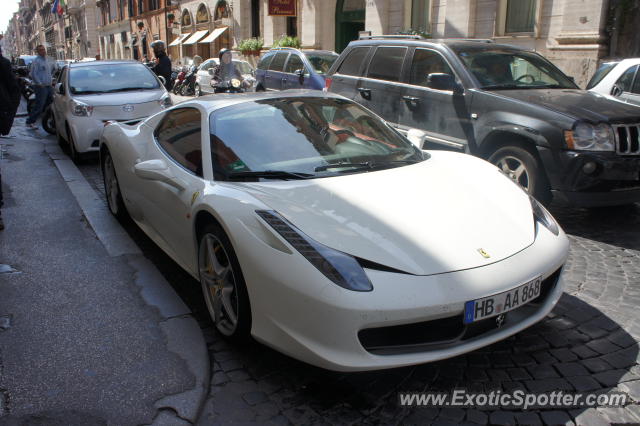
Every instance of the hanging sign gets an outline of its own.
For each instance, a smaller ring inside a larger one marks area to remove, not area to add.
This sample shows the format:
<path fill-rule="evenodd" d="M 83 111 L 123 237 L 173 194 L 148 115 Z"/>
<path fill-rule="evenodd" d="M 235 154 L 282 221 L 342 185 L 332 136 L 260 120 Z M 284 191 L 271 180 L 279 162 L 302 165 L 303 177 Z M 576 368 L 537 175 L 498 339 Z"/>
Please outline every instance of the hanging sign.
<path fill-rule="evenodd" d="M 296 16 L 296 0 L 268 0 L 268 15 L 273 16 Z"/>

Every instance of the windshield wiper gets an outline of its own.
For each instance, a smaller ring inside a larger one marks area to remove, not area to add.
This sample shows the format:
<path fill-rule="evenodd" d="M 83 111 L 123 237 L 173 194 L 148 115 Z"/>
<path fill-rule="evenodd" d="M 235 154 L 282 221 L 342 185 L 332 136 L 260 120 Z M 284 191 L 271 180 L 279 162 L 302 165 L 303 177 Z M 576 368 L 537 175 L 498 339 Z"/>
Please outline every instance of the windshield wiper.
<path fill-rule="evenodd" d="M 103 93 L 112 93 L 125 91 L 142 90 L 150 90 L 150 88 L 136 87 L 124 87 L 126 88 L 121 88 L 108 90 Z"/>
<path fill-rule="evenodd" d="M 313 174 L 296 172 L 292 172 L 277 170 L 266 170 L 262 171 L 243 171 L 230 173 L 225 176 L 229 179 L 248 178 L 254 177 L 255 178 L 266 178 L 287 180 L 296 179 L 306 179 L 310 178 L 314 176 Z"/>
<path fill-rule="evenodd" d="M 413 164 L 418 162 L 421 160 L 390 160 L 386 161 L 373 161 L 357 163 L 349 162 L 341 162 L 330 164 L 322 165 L 315 168 L 315 172 L 325 171 L 329 169 L 336 168 L 354 168 L 357 170 L 367 169 L 376 170 L 406 164 Z"/>

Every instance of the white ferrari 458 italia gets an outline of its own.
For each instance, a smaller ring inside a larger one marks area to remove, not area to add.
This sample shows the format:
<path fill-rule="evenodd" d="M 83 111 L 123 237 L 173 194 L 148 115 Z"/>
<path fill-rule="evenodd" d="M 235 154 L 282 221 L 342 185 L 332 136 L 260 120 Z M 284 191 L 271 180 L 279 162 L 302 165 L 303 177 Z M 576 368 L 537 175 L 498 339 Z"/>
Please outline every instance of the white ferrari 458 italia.
<path fill-rule="evenodd" d="M 250 336 L 288 355 L 323 368 L 341 371 L 373 370 L 429 362 L 462 354 L 509 337 L 543 319 L 555 306 L 563 291 L 562 269 L 568 254 L 569 240 L 546 209 L 492 165 L 473 156 L 443 151 L 422 151 L 370 111 L 343 97 L 314 90 L 205 97 L 175 105 L 134 125 L 112 122 L 105 126 L 99 151 L 109 208 L 115 216 L 128 215 L 183 268 L 200 281 L 207 306 L 219 333 L 236 340 Z"/>

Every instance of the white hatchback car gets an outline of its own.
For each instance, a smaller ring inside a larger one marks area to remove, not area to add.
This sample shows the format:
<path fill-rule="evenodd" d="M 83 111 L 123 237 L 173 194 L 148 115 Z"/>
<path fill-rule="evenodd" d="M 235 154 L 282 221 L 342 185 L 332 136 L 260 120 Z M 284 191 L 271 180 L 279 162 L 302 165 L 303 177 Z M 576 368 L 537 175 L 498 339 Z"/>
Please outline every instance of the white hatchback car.
<path fill-rule="evenodd" d="M 214 93 L 214 89 L 211 85 L 212 74 L 213 70 L 219 63 L 219 58 L 210 58 L 203 62 L 199 68 L 197 74 L 195 89 L 195 96 L 197 97 L 206 94 L 210 94 Z M 246 91 L 255 91 L 255 72 L 252 66 L 247 61 L 232 59 L 234 64 L 240 72 L 245 80 L 250 84 Z"/>
<path fill-rule="evenodd" d="M 155 74 L 143 64 L 135 61 L 95 61 L 71 63 L 65 68 L 54 91 L 53 108 L 58 139 L 61 144 L 68 144 L 70 155 L 75 162 L 82 153 L 99 150 L 99 142 L 105 123 L 110 120 L 119 121 L 139 121 L 172 105 L 170 96 Z"/>
<path fill-rule="evenodd" d="M 640 106 L 640 58 L 631 58 L 618 61 L 603 62 L 587 85 L 587 90 L 609 96 L 620 101 Z"/>

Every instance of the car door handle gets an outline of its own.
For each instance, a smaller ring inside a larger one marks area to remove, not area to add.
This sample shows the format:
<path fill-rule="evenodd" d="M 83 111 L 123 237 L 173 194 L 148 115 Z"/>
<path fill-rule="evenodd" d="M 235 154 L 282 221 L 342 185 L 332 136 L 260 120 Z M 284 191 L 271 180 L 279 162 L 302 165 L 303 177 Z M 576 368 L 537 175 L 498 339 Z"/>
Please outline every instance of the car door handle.
<path fill-rule="evenodd" d="M 419 98 L 418 97 L 408 96 L 403 96 L 402 99 L 404 99 L 406 101 L 413 103 L 417 103 L 419 102 Z"/>

